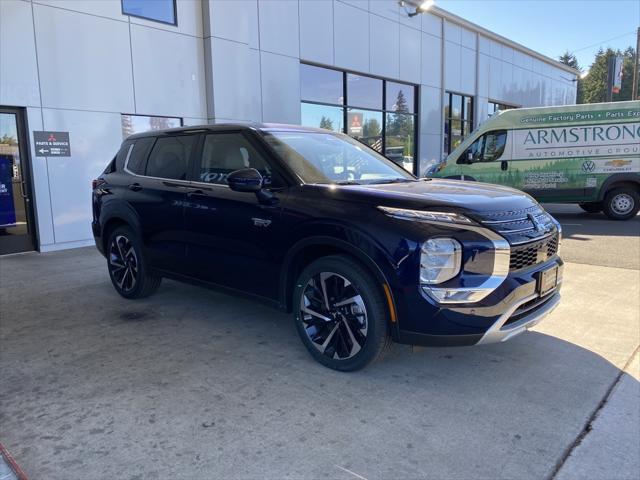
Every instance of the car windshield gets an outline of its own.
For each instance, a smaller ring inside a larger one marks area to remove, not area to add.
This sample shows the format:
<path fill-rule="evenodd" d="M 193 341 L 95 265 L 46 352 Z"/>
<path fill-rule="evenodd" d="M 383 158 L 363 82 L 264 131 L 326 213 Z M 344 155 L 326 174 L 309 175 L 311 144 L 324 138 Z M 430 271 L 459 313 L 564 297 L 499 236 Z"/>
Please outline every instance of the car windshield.
<path fill-rule="evenodd" d="M 297 131 L 270 131 L 265 133 L 265 139 L 288 165 L 305 183 L 368 184 L 417 181 L 415 177 L 402 168 L 363 144 L 343 134 Z"/>

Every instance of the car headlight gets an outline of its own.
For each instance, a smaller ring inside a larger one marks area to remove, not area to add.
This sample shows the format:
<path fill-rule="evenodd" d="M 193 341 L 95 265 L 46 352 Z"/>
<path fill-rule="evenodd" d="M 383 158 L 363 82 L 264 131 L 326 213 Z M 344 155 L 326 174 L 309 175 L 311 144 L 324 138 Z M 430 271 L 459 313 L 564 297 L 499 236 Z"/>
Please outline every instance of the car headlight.
<path fill-rule="evenodd" d="M 455 277 L 460 272 L 462 253 L 462 248 L 460 244 L 457 240 L 450 238 L 433 238 L 424 242 L 421 248 L 420 267 L 420 282 L 423 284 L 440 284 Z"/>
<path fill-rule="evenodd" d="M 406 209 L 381 206 L 376 207 L 390 217 L 406 220 L 450 223 L 463 224 L 473 224 L 474 222 L 465 216 L 461 214 L 450 212 L 427 211 Z"/>

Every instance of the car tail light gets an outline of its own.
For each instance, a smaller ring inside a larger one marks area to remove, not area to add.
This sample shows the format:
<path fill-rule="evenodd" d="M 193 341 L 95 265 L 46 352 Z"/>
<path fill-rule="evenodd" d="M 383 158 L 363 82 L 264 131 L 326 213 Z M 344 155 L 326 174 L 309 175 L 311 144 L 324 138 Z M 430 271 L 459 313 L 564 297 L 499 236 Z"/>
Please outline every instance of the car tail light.
<path fill-rule="evenodd" d="M 104 179 L 99 178 L 97 179 L 92 180 L 92 189 L 94 190 L 100 187 L 106 183 Z"/>

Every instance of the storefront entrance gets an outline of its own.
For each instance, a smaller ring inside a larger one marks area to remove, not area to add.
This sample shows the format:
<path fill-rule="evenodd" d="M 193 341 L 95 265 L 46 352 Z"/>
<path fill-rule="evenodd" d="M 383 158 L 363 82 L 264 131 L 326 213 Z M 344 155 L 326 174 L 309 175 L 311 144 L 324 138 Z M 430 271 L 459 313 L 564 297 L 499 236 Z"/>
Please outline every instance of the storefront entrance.
<path fill-rule="evenodd" d="M 28 152 L 25 128 L 25 116 L 23 109 L 4 107 L 0 106 L 0 255 L 33 250 L 35 246 L 35 228 L 33 218 L 33 202 L 31 196 L 30 165 L 28 159 Z"/>

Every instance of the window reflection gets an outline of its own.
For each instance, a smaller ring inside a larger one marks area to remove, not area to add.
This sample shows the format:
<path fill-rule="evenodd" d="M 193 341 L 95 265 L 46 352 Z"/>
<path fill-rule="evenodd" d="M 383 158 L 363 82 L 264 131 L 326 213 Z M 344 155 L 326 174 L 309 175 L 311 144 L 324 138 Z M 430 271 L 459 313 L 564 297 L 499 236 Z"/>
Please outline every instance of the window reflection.
<path fill-rule="evenodd" d="M 458 94 L 450 92 L 446 92 L 444 96 L 444 139 L 443 150 L 445 154 L 448 154 L 460 145 L 464 139 L 473 129 L 473 97 Z"/>
<path fill-rule="evenodd" d="M 340 107 L 334 107 L 322 105 L 306 103 L 301 103 L 301 124 L 305 126 L 321 128 L 337 132 L 343 132 L 343 109 Z"/>
<path fill-rule="evenodd" d="M 413 171 L 415 146 L 415 131 L 414 116 L 407 114 L 401 114 L 386 114 L 386 121 L 385 144 L 385 156 L 404 168 L 409 171 Z"/>
<path fill-rule="evenodd" d="M 382 125 L 383 123 L 382 112 L 368 111 L 364 110 L 348 109 L 347 118 L 347 134 L 356 139 L 368 145 L 378 152 L 382 153 Z"/>
<path fill-rule="evenodd" d="M 382 80 L 364 76 L 351 74 L 347 74 L 347 103 L 352 106 L 356 107 L 376 109 L 378 110 L 382 108 L 382 98 L 383 84 Z"/>
<path fill-rule="evenodd" d="M 301 97 L 304 101 L 328 103 L 333 104 L 340 105 L 344 103 L 343 83 L 343 73 L 338 71 L 304 64 L 300 64 Z"/>
<path fill-rule="evenodd" d="M 122 13 L 128 15 L 134 16 L 172 25 L 177 25 L 176 10 L 175 0 L 156 0 L 152 1 L 146 0 L 122 0 Z"/>
<path fill-rule="evenodd" d="M 414 97 L 415 88 L 410 85 L 386 81 L 386 110 L 397 112 L 401 112 L 414 113 L 415 107 L 415 95 Z"/>
<path fill-rule="evenodd" d="M 168 129 L 169 128 L 176 128 L 182 126 L 182 119 L 177 117 L 171 117 L 149 116 L 139 115 L 121 114 L 121 122 L 123 137 L 125 139 L 131 135 L 147 131 Z"/>

